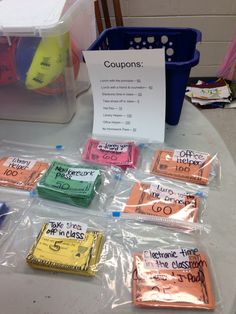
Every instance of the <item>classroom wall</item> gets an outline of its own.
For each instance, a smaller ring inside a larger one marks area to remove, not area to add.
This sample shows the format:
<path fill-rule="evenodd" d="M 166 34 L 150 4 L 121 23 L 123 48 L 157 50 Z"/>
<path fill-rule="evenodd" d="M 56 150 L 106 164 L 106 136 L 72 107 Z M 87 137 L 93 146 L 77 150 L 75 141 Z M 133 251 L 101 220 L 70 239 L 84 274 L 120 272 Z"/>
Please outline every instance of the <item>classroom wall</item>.
<path fill-rule="evenodd" d="M 223 60 L 224 56 L 236 30 L 236 0 L 176 0 L 120 0 L 121 4 L 123 17 L 125 26 L 145 26 L 168 27 L 191 27 L 199 29 L 202 33 L 202 42 L 198 45 L 201 55 L 200 64 L 191 70 L 191 77 L 203 77 L 216 76 L 216 72 L 219 65 Z M 109 2 L 111 15 L 114 15 L 111 4 L 113 0 L 108 0 Z"/>

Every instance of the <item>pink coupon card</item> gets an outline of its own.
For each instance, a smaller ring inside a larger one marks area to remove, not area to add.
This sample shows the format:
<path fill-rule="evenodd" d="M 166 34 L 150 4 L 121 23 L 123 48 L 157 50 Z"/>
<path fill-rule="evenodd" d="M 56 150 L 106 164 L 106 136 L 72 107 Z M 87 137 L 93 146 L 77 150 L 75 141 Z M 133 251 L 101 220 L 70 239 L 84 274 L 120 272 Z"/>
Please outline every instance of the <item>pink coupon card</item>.
<path fill-rule="evenodd" d="M 97 140 L 90 138 L 87 142 L 82 158 L 85 161 L 105 165 L 111 165 L 118 166 L 125 170 L 126 168 L 131 167 L 135 167 L 137 163 L 139 151 L 133 142 L 108 142 Z"/>

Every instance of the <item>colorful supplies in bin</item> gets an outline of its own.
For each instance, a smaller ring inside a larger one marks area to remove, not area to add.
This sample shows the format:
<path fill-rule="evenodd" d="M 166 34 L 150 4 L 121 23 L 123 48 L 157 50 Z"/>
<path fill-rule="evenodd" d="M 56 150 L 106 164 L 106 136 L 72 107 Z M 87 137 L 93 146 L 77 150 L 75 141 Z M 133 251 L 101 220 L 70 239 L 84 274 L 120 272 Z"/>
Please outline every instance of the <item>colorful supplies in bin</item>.
<path fill-rule="evenodd" d="M 12 37 L 11 40 L 4 37 L 0 37 L 0 86 L 11 84 L 15 83 L 17 80 L 17 75 L 15 67 L 15 52 L 18 40 L 17 38 Z M 7 40 L 10 40 L 10 44 L 9 46 L 9 41 Z"/>
<path fill-rule="evenodd" d="M 5 218 L 7 213 L 8 213 L 9 209 L 7 205 L 3 202 L 0 202 L 0 227 L 3 222 Z"/>
<path fill-rule="evenodd" d="M 138 253 L 134 254 L 134 266 L 132 282 L 132 286 L 133 304 L 140 307 L 161 308 L 180 308 L 203 309 L 215 309 L 215 304 L 207 260 L 204 254 L 191 249 L 187 250 L 182 249 L 172 250 L 147 250 L 142 253 Z M 178 260 L 175 255 L 184 251 L 194 252 L 184 257 L 181 255 Z"/>
<path fill-rule="evenodd" d="M 174 179 L 181 180 L 193 183 L 200 185 L 208 185 L 213 178 L 217 176 L 216 169 L 214 169 L 215 164 L 218 164 L 218 160 L 216 155 L 212 157 L 209 153 L 186 149 L 160 149 L 155 152 L 155 154 L 150 170 L 151 174 L 162 176 L 169 177 Z"/>
<path fill-rule="evenodd" d="M 52 271 L 63 272 L 86 276 L 95 276 L 104 240 L 104 234 L 100 231 L 87 230 L 87 226 L 78 222 L 70 222 L 60 221 L 58 222 L 54 221 L 43 225 L 43 226 L 39 234 L 26 259 L 27 263 L 32 267 Z"/>
<path fill-rule="evenodd" d="M 0 13 L 1 29 L 5 29 L 0 35 L 0 97 L 1 101 L 0 112 L 1 119 L 6 119 L 55 123 L 68 123 L 76 112 L 76 95 L 79 89 L 83 89 L 77 81 L 77 75 L 79 71 L 80 51 L 86 47 L 94 37 L 93 31 L 94 27 L 92 15 L 92 2 L 87 0 L 50 0 L 49 2 L 33 0 L 9 1 L 0 1 Z M 78 19 L 80 25 L 84 28 L 83 35 L 77 35 L 78 25 Z"/>
<path fill-rule="evenodd" d="M 124 170 L 128 168 L 136 168 L 139 154 L 139 150 L 137 146 L 136 146 L 134 142 L 107 142 L 94 139 L 90 138 L 87 142 L 82 158 L 85 161 L 97 164 L 106 165 L 118 166 Z"/>
<path fill-rule="evenodd" d="M 65 69 L 68 57 L 69 51 L 69 32 L 58 36 L 52 36 L 44 38 L 34 37 L 23 37 L 19 40 L 16 51 L 16 64 L 17 72 L 21 80 L 24 82 L 27 89 L 33 90 L 45 87 L 55 80 Z"/>
<path fill-rule="evenodd" d="M 22 157 L 8 156 L 10 157 L 0 157 L 0 186 L 19 189 L 31 191 L 36 185 L 36 184 L 43 175 L 48 168 L 49 167 L 48 163 L 42 161 L 38 161 L 35 159 L 29 159 Z"/>
<path fill-rule="evenodd" d="M 76 164 L 70 164 L 54 161 L 48 170 L 37 185 L 37 190 L 40 197 L 52 200 L 77 206 L 88 207 L 92 200 L 97 190 L 101 184 L 101 174 L 99 168 L 92 166 L 82 165 Z"/>
<path fill-rule="evenodd" d="M 194 222 L 198 222 L 198 213 L 200 206 L 200 197 L 188 192 L 183 189 L 177 188 L 177 186 L 165 185 L 160 182 L 158 184 L 152 183 L 148 183 L 138 182 L 134 184 L 127 202 L 124 209 L 124 213 L 134 213 L 150 215 L 167 218 L 175 219 L 183 221 Z"/>

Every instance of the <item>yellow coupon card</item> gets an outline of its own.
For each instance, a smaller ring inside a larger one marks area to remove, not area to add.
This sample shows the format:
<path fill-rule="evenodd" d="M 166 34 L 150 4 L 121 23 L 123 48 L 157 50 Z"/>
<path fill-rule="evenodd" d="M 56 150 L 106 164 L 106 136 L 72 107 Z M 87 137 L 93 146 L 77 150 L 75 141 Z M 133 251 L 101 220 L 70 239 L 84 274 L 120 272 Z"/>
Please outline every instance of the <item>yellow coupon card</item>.
<path fill-rule="evenodd" d="M 27 261 L 32 267 L 62 272 L 74 273 L 87 276 L 94 276 L 96 272 L 96 266 L 99 260 L 104 237 L 103 233 L 96 231 L 87 231 L 84 233 L 70 229 L 66 233 L 62 230 L 57 232 L 56 236 L 49 224 L 44 224 L 35 243 L 31 249 L 26 259 Z"/>

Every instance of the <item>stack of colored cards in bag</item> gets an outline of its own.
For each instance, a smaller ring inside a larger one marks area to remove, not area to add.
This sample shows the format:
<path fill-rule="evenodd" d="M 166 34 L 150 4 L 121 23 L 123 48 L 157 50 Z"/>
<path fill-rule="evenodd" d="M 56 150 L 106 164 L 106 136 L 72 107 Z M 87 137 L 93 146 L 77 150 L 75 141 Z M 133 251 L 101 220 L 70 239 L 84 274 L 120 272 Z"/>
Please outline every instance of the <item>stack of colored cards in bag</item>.
<path fill-rule="evenodd" d="M 97 271 L 97 265 L 99 261 L 104 240 L 104 234 L 100 231 L 87 230 L 87 225 L 79 222 L 61 221 L 51 221 L 50 223 L 44 224 L 39 234 L 26 259 L 27 263 L 32 267 L 52 271 L 63 272 L 87 276 L 94 276 Z"/>
<path fill-rule="evenodd" d="M 198 217 L 198 212 L 200 205 L 200 198 L 192 193 L 178 187 L 171 186 L 167 186 L 163 184 L 159 183 L 154 184 L 138 182 L 134 184 L 123 212 L 130 213 L 135 213 L 158 216 L 161 217 L 174 219 L 191 222 L 196 222 Z"/>
<path fill-rule="evenodd" d="M 32 190 L 48 168 L 48 163 L 31 159 L 29 159 L 22 157 L 4 157 L 0 159 L 0 186 L 20 189 L 27 190 Z"/>
<path fill-rule="evenodd" d="M 155 154 L 153 162 L 151 167 L 150 172 L 156 175 L 169 177 L 175 179 L 181 180 L 201 185 L 207 185 L 209 182 L 209 177 L 213 160 L 214 160 L 210 154 L 187 149 L 180 150 L 179 148 L 174 150 L 157 150 Z"/>
<path fill-rule="evenodd" d="M 134 255 L 134 266 L 132 283 L 133 291 L 133 304 L 140 307 L 161 308 L 168 308 L 215 309 L 215 304 L 207 260 L 203 253 L 198 252 L 196 248 L 192 249 L 160 250 L 147 250 L 142 253 L 138 253 Z M 185 255 L 185 252 L 190 252 L 190 255 Z"/>
<path fill-rule="evenodd" d="M 139 150 L 137 146 L 132 142 L 123 143 L 113 142 L 104 142 L 90 138 L 87 142 L 82 158 L 85 161 L 98 164 L 105 165 L 110 165 L 117 166 L 125 170 L 128 168 L 136 168 L 139 154 Z"/>
<path fill-rule="evenodd" d="M 77 206 L 87 207 L 91 202 L 96 192 L 101 184 L 101 174 L 99 169 L 93 166 L 89 167 L 82 165 L 78 165 L 63 163 L 56 161 L 54 161 L 49 168 L 38 184 L 37 187 L 38 194 L 43 198 L 54 200 L 59 202 L 66 203 Z"/>

